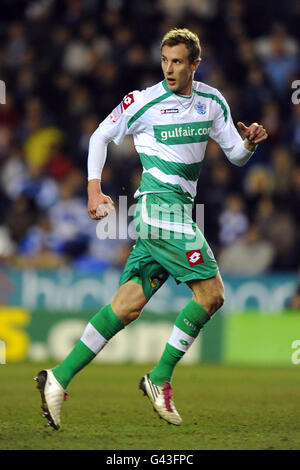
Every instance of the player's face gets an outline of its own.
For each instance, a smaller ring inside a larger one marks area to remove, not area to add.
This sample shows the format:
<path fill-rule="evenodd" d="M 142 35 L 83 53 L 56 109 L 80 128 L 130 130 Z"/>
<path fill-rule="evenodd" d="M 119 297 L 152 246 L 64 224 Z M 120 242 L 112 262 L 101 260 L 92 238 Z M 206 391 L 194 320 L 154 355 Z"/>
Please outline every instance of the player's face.
<path fill-rule="evenodd" d="M 190 63 L 188 56 L 189 54 L 188 50 L 184 44 L 179 44 L 175 46 L 163 46 L 161 54 L 161 59 L 162 69 L 169 89 L 175 93 L 186 95 L 190 95 L 192 91 L 192 84 L 194 73 L 201 59 L 197 59 L 194 63 Z"/>

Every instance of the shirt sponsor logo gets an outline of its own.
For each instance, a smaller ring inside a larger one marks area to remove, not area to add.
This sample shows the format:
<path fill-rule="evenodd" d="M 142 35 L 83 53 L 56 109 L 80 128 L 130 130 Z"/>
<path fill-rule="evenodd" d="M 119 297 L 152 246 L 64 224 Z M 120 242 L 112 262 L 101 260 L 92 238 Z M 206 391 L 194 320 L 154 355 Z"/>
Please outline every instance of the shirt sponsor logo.
<path fill-rule="evenodd" d="M 169 114 L 178 113 L 179 111 L 180 110 L 175 108 L 171 108 L 169 109 L 162 109 L 160 110 L 161 114 Z"/>
<path fill-rule="evenodd" d="M 204 121 L 200 122 L 196 122 L 177 124 L 161 125 L 157 125 L 153 126 L 154 134 L 156 141 L 162 143 L 166 145 L 174 145 L 187 144 L 207 141 L 208 139 L 211 128 L 213 121 Z"/>
<path fill-rule="evenodd" d="M 113 123 L 115 123 L 120 117 L 123 112 L 123 108 L 122 101 L 112 112 L 110 115 L 110 118 Z"/>
<path fill-rule="evenodd" d="M 129 93 L 129 94 L 125 96 L 122 102 L 124 110 L 126 110 L 134 101 L 134 97 L 133 93 Z"/>
<path fill-rule="evenodd" d="M 196 249 L 198 250 L 194 250 L 186 252 L 186 256 L 190 266 L 192 266 L 203 263 L 204 262 L 200 249 Z"/>

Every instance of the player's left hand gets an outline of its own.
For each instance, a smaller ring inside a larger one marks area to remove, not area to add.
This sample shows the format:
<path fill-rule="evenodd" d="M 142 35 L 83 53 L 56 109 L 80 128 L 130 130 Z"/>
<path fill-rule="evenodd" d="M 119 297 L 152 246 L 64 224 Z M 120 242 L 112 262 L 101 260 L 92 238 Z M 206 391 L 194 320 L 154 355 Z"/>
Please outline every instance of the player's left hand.
<path fill-rule="evenodd" d="M 268 135 L 264 127 L 261 125 L 257 123 L 253 123 L 249 126 L 248 127 L 243 123 L 239 121 L 236 125 L 241 129 L 244 134 L 246 139 L 245 143 L 245 147 L 252 151 L 257 147 L 257 145 L 267 139 Z"/>

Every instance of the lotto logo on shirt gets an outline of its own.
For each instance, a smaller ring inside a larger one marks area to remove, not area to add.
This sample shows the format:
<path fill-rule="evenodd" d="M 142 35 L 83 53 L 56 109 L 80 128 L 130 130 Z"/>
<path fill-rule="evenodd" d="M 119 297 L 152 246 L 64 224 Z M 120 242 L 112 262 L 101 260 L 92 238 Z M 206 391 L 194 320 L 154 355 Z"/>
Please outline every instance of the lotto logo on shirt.
<path fill-rule="evenodd" d="M 130 94 L 126 95 L 122 102 L 124 110 L 125 110 L 134 102 L 134 98 L 133 93 L 128 93 Z"/>
<path fill-rule="evenodd" d="M 186 256 L 190 266 L 192 266 L 203 263 L 204 262 L 200 249 L 196 249 L 198 250 L 194 250 L 186 252 Z"/>

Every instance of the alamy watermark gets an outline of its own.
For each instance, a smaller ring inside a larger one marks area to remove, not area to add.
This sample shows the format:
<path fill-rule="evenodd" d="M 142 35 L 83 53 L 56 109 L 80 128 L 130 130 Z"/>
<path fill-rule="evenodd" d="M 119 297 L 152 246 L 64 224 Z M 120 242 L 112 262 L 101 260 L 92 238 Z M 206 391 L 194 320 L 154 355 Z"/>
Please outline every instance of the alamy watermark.
<path fill-rule="evenodd" d="M 292 89 L 296 89 L 295 90 L 292 94 L 291 99 L 293 104 L 297 105 L 300 104 L 300 80 L 294 80 L 291 85 Z"/>
<path fill-rule="evenodd" d="M 0 80 L 0 104 L 6 104 L 6 86 L 4 81 L 2 80 Z"/>
<path fill-rule="evenodd" d="M 291 346 L 292 350 L 293 348 L 294 350 L 291 356 L 291 360 L 292 364 L 297 365 L 299 365 L 300 363 L 300 340 L 294 340 Z"/>
<path fill-rule="evenodd" d="M 2 340 L 0 340 L 0 365 L 2 364 L 6 364 L 6 345 L 4 341 Z"/>
<path fill-rule="evenodd" d="M 192 203 L 180 204 L 182 203 L 168 203 L 164 202 L 160 204 L 154 203 L 148 203 L 147 196 L 137 203 L 128 206 L 128 200 L 127 196 L 120 196 L 118 201 L 117 208 L 109 204 L 104 204 L 96 210 L 101 219 L 97 224 L 96 233 L 97 237 L 102 240 L 109 239 L 128 239 L 135 240 L 138 238 L 146 239 L 181 240 L 192 243 L 197 235 L 199 243 L 200 234 L 204 233 L 204 204 L 196 204 L 194 208 Z M 195 209 L 195 222 L 192 218 L 193 209 Z M 133 217 L 132 221 L 128 223 L 129 217 Z"/>

